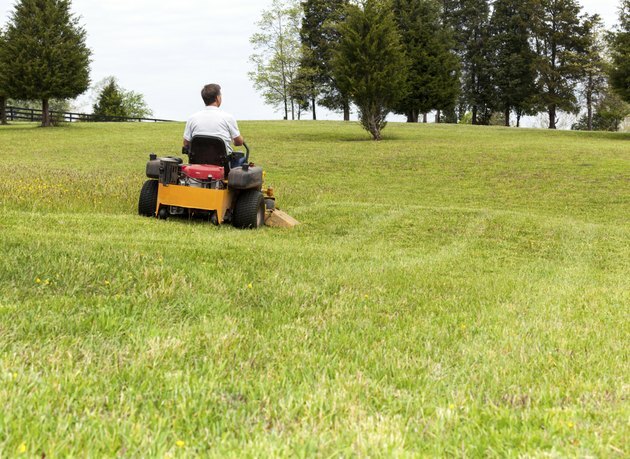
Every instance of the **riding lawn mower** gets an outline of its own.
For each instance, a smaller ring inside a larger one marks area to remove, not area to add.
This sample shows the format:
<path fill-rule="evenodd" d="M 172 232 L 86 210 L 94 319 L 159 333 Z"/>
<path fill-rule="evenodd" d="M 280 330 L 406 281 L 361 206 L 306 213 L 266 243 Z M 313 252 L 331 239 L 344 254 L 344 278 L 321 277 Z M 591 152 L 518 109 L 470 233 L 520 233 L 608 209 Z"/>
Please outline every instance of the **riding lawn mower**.
<path fill-rule="evenodd" d="M 202 217 L 217 225 L 228 222 L 239 228 L 258 228 L 265 224 L 269 226 L 292 227 L 299 223 L 293 218 L 276 208 L 275 198 L 272 187 L 263 188 L 263 169 L 249 162 L 250 151 L 245 143 L 245 152 L 229 152 L 224 141 L 218 137 L 206 136 L 194 136 L 188 148 L 184 146 L 183 153 L 188 156 L 189 164 L 183 164 L 183 159 L 176 157 L 161 157 L 151 154 L 146 169 L 147 180 L 141 189 L 138 206 L 138 211 L 140 215 L 165 219 L 173 216 Z"/>

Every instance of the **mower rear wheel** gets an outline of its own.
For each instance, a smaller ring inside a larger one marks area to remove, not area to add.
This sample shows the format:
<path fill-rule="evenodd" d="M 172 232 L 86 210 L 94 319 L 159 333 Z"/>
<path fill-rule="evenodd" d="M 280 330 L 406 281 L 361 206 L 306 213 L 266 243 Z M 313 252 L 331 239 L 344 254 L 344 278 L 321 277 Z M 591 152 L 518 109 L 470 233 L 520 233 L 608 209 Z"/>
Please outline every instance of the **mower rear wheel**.
<path fill-rule="evenodd" d="M 148 217 L 155 216 L 158 194 L 158 180 L 147 180 L 143 185 L 141 190 L 140 195 L 138 206 L 138 211 L 139 215 L 147 216 Z"/>
<path fill-rule="evenodd" d="M 232 223 L 235 227 L 242 228 L 258 228 L 264 225 L 265 209 L 265 204 L 263 194 L 257 190 L 248 190 L 241 193 L 238 198 L 232 216 Z"/>

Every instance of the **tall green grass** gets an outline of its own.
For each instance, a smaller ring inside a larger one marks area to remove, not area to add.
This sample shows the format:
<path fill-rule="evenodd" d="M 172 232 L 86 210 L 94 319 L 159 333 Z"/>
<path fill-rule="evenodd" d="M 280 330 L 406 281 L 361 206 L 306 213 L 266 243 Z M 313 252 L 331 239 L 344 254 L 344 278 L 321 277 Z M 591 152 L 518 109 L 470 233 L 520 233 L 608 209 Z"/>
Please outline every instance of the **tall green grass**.
<path fill-rule="evenodd" d="M 179 153 L 183 124 L 76 124 L 48 130 L 29 125 L 0 127 L 0 245 L 0 456 L 231 456 L 613 456 L 629 455 L 630 169 L 630 135 L 540 131 L 460 126 L 389 125 L 383 142 L 368 141 L 358 125 L 329 122 L 243 122 L 240 127 L 278 197 L 278 205 L 303 223 L 293 230 L 265 229 L 250 232 L 196 221 L 145 219 L 135 214 L 149 151 L 168 156 Z"/>

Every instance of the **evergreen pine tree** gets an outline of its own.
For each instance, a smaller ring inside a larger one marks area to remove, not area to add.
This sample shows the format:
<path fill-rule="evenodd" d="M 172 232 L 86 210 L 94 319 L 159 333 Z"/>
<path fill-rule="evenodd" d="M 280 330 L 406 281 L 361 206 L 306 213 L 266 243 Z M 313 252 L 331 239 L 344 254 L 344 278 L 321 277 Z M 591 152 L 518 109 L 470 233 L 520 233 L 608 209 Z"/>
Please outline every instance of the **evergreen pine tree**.
<path fill-rule="evenodd" d="M 109 82 L 105 85 L 100 93 L 96 102 L 93 107 L 93 111 L 96 121 L 124 121 L 124 119 L 117 119 L 117 117 L 125 118 L 129 116 L 125 108 L 123 93 L 118 87 L 114 78 L 110 78 Z"/>
<path fill-rule="evenodd" d="M 490 30 L 489 26 L 490 12 L 489 0 L 443 0 L 443 13 L 445 20 L 453 29 L 455 33 L 456 48 L 462 64 L 462 100 L 472 111 L 472 124 L 488 124 L 494 107 L 495 95 L 491 76 L 492 72 L 491 64 L 492 50 L 490 42 Z"/>
<path fill-rule="evenodd" d="M 558 110 L 577 113 L 578 107 L 575 92 L 577 82 L 580 76 L 579 54 L 584 53 L 587 43 L 587 32 L 580 18 L 581 6 L 574 0 L 541 0 L 536 3 L 532 20 L 534 44 L 537 57 L 536 64 L 537 70 L 538 100 L 541 106 L 547 110 L 549 117 L 549 129 L 556 129 Z"/>
<path fill-rule="evenodd" d="M 503 112 L 505 125 L 510 127 L 510 115 L 513 109 L 517 117 L 517 126 L 520 126 L 520 120 L 521 116 L 530 112 L 536 91 L 535 54 L 530 46 L 530 26 L 533 4 L 531 0 L 496 0 L 490 24 L 492 36 L 490 43 L 493 53 L 492 77 L 496 91 L 497 102 L 496 109 Z"/>
<path fill-rule="evenodd" d="M 301 42 L 304 48 L 303 56 L 300 66 L 300 73 L 310 81 L 310 95 L 313 114 L 313 119 L 316 119 L 316 103 L 318 98 L 321 105 L 332 110 L 344 110 L 344 120 L 349 120 L 349 104 L 347 96 L 342 94 L 332 74 L 331 65 L 334 47 L 339 39 L 338 24 L 343 22 L 345 10 L 348 4 L 348 0 L 306 0 L 301 3 L 304 11 L 300 33 Z"/>
<path fill-rule="evenodd" d="M 9 67 L 8 63 L 4 62 L 3 60 L 5 41 L 3 32 L 0 28 L 0 125 L 7 125 L 6 107 L 7 99 L 8 95 L 6 89 L 6 85 L 5 81 L 6 77 L 6 73 Z"/>
<path fill-rule="evenodd" d="M 630 0 L 622 0 L 620 7 L 620 17 L 619 30 L 614 36 L 612 43 L 612 50 L 613 64 L 610 76 L 610 81 L 612 86 L 615 90 L 625 101 L 630 103 Z"/>
<path fill-rule="evenodd" d="M 374 140 L 381 140 L 381 130 L 386 126 L 386 116 L 406 94 L 406 85 L 407 64 L 394 18 L 389 2 L 380 0 L 365 0 L 360 6 L 354 5 L 348 8 L 346 20 L 340 27 L 341 36 L 333 61 L 333 73 L 342 91 L 348 94 L 358 109 L 361 124 L 372 136 Z"/>
<path fill-rule="evenodd" d="M 580 92 L 586 106 L 586 126 L 588 131 L 593 130 L 593 126 L 594 108 L 597 104 L 599 100 L 606 92 L 608 84 L 607 73 L 608 63 L 606 59 L 606 46 L 604 36 L 603 25 L 601 19 L 597 14 L 584 19 L 586 33 L 584 37 L 586 41 L 585 52 L 578 55 L 578 63 L 581 72 L 580 83 Z"/>
<path fill-rule="evenodd" d="M 6 43 L 3 62 L 11 62 L 6 82 L 8 91 L 13 98 L 32 100 L 38 99 L 42 101 L 42 126 L 50 126 L 49 100 L 53 98 L 64 99 L 73 98 L 84 92 L 89 87 L 89 76 L 90 52 L 85 43 L 86 32 L 79 24 L 78 19 L 70 13 L 70 0 L 20 0 L 15 6 L 6 30 Z"/>
<path fill-rule="evenodd" d="M 397 105 L 397 112 L 407 115 L 407 122 L 417 122 L 419 113 L 425 114 L 434 109 L 445 110 L 454 108 L 459 90 L 458 58 L 451 50 L 454 45 L 447 29 L 441 25 L 440 7 L 436 0 L 393 0 L 393 9 L 409 66 L 407 78 L 408 95 Z"/>

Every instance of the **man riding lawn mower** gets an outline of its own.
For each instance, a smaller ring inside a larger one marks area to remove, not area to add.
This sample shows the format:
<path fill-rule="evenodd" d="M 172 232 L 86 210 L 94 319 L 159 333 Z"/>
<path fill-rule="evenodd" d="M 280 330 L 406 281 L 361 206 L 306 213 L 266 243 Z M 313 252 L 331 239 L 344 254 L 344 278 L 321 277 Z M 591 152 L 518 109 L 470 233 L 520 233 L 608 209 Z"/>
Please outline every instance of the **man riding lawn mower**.
<path fill-rule="evenodd" d="M 229 221 L 235 226 L 241 228 L 258 228 L 263 225 L 290 227 L 295 226 L 296 221 L 276 208 L 272 188 L 263 189 L 263 170 L 249 162 L 249 149 L 243 139 L 233 116 L 221 110 L 222 100 L 221 87 L 217 84 L 206 84 L 200 92 L 206 108 L 190 116 L 186 124 L 183 139 L 183 153 L 189 156 L 189 165 L 182 165 L 182 159 L 173 157 L 159 158 L 151 155 L 145 171 L 150 180 L 145 183 L 141 191 L 138 208 L 139 214 L 164 219 L 171 215 L 206 216 L 216 225 Z M 232 141 L 235 146 L 244 146 L 247 153 L 232 151 L 229 145 Z"/>
<path fill-rule="evenodd" d="M 204 216 L 216 225 L 229 221 L 237 228 L 258 228 L 265 224 L 269 226 L 294 227 L 298 222 L 280 210 L 276 209 L 273 188 L 263 188 L 263 169 L 249 162 L 249 149 L 245 143 L 246 152 L 229 152 L 223 139 L 212 136 L 194 136 L 189 146 L 184 147 L 183 153 L 189 156 L 189 164 L 184 165 L 181 158 L 169 157 L 158 158 L 152 154 L 146 166 L 146 174 L 149 179 L 144 184 L 140 193 L 138 211 L 140 215 L 157 217 L 163 219 L 173 216 Z"/>

